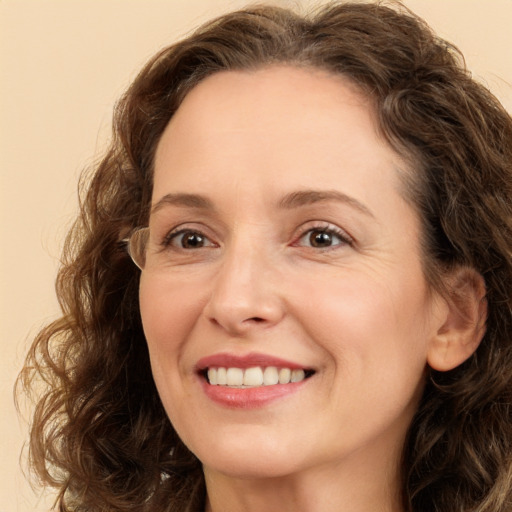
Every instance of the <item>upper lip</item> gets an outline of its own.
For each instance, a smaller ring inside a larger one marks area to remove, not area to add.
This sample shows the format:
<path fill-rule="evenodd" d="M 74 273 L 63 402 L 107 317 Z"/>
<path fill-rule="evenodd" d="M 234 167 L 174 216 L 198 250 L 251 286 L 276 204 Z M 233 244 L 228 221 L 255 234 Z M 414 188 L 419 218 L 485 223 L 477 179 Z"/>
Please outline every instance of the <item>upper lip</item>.
<path fill-rule="evenodd" d="M 197 362 L 196 367 L 197 371 L 201 372 L 211 367 L 230 367 L 243 369 L 260 366 L 261 367 L 274 367 L 296 369 L 306 369 L 306 367 L 300 364 L 274 356 L 258 353 L 251 353 L 243 355 L 238 355 L 227 353 L 219 353 L 204 357 Z"/>

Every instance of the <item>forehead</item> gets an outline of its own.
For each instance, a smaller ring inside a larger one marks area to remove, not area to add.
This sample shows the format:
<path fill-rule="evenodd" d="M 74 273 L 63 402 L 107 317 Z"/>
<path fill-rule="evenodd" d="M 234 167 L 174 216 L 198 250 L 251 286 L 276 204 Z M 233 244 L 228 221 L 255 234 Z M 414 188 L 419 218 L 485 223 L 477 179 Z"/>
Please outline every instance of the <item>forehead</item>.
<path fill-rule="evenodd" d="M 250 105 L 263 109 L 260 114 L 267 116 L 272 113 L 278 113 L 278 119 L 283 112 L 293 113 L 297 106 L 304 107 L 302 120 L 306 122 L 315 120 L 308 117 L 314 109 L 317 114 L 325 109 L 331 110 L 336 103 L 341 104 L 350 103 L 368 108 L 370 114 L 370 102 L 367 96 L 350 80 L 341 75 L 336 75 L 315 67 L 296 67 L 289 65 L 274 65 L 253 70 L 231 71 L 222 71 L 211 75 L 197 84 L 184 98 L 180 107 L 171 121 L 173 125 L 186 114 L 196 113 L 195 108 L 203 109 L 205 117 L 218 114 L 236 104 L 246 103 L 245 108 L 238 120 L 243 121 L 244 113 L 251 113 Z"/>
<path fill-rule="evenodd" d="M 237 71 L 221 72 L 208 77 L 191 90 L 166 128 L 158 145 L 155 157 L 155 194 L 161 192 L 161 188 L 170 187 L 178 189 L 210 184 L 219 181 L 241 180 L 245 177 L 252 182 L 252 186 L 268 186 L 269 178 L 276 189 L 282 188 L 292 181 L 310 188 L 320 176 L 326 183 L 323 188 L 341 184 L 340 178 L 351 170 L 371 177 L 376 186 L 382 180 L 389 182 L 390 176 L 385 170 L 405 166 L 400 158 L 378 134 L 375 116 L 369 99 L 348 80 L 321 70 L 286 66 L 274 66 L 253 71 Z M 396 172 L 390 179 L 396 180 Z"/>

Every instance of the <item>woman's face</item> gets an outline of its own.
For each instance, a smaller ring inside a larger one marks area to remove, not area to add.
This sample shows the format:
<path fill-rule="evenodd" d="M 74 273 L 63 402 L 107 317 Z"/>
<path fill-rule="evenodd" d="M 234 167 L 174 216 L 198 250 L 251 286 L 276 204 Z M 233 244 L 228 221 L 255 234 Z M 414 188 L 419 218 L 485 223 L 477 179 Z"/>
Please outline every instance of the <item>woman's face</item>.
<path fill-rule="evenodd" d="M 249 477 L 280 476 L 346 464 L 359 468 L 395 464 L 422 389 L 428 348 L 442 321 L 438 297 L 429 291 L 422 272 L 417 214 L 400 193 L 399 169 L 405 172 L 405 163 L 378 137 L 369 103 L 346 81 L 319 71 L 274 66 L 254 72 L 225 72 L 209 77 L 190 92 L 164 132 L 156 152 L 148 261 L 141 278 L 140 304 L 154 378 L 167 413 L 181 438 L 203 463 L 206 471 Z"/>

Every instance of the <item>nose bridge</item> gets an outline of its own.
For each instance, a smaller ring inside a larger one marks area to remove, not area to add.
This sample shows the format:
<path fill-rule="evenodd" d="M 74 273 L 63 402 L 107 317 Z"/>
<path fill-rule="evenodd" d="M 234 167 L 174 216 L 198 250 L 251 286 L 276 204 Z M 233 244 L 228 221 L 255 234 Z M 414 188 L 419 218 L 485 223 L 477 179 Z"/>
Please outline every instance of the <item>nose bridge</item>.
<path fill-rule="evenodd" d="M 251 236 L 249 232 L 238 232 L 226 245 L 219 269 L 215 277 L 208 306 L 206 310 L 210 320 L 233 334 L 242 334 L 257 325 L 269 326 L 279 321 L 283 314 L 283 309 L 275 277 L 276 272 L 275 259 L 268 240 L 265 244 L 264 236 Z"/>

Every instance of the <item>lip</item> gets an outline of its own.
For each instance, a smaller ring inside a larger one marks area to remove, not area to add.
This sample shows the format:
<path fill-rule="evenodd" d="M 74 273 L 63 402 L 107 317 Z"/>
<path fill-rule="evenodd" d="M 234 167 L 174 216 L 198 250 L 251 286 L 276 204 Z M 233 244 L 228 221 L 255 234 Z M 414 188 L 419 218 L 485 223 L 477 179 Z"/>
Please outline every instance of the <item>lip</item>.
<path fill-rule="evenodd" d="M 251 353 L 243 355 L 238 355 L 226 353 L 220 353 L 202 358 L 197 362 L 196 367 L 197 372 L 202 372 L 210 367 L 233 367 L 245 369 L 257 366 L 267 367 L 272 366 L 283 368 L 298 369 L 309 369 L 301 365 L 291 361 L 261 353 Z"/>
<path fill-rule="evenodd" d="M 196 366 L 197 375 L 204 393 L 211 400 L 217 404 L 227 408 L 236 409 L 255 409 L 264 407 L 275 401 L 289 396 L 297 392 L 310 381 L 310 377 L 298 382 L 246 388 L 232 388 L 225 386 L 210 385 L 204 377 L 205 371 L 210 367 L 234 367 L 244 369 L 257 366 L 267 367 L 271 366 L 294 369 L 307 369 L 304 366 L 288 360 L 260 353 L 253 353 L 242 355 L 237 355 L 226 353 L 219 353 L 199 359 Z"/>
<path fill-rule="evenodd" d="M 303 386 L 309 382 L 310 378 L 304 380 L 300 382 L 242 389 L 210 385 L 205 379 L 201 378 L 201 385 L 205 394 L 209 399 L 218 404 L 225 407 L 235 409 L 254 409 L 264 407 L 277 400 L 291 395 L 300 390 Z"/>

